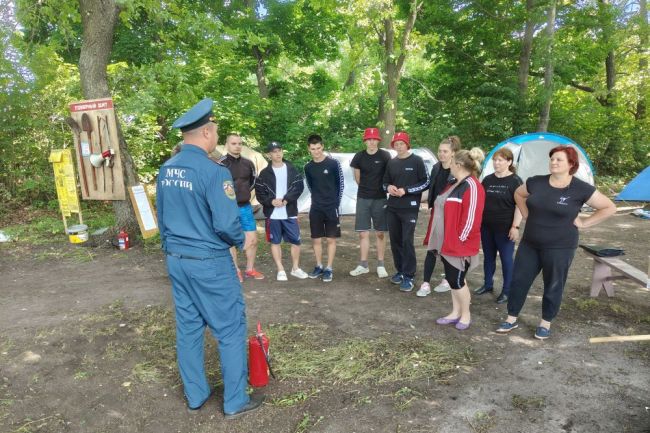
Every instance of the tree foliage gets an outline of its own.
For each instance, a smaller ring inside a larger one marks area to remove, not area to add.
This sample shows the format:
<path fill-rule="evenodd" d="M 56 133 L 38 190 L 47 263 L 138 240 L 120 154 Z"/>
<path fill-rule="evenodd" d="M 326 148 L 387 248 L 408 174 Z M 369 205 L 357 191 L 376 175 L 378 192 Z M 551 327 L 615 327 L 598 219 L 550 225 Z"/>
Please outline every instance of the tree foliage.
<path fill-rule="evenodd" d="M 406 47 L 397 44 L 389 59 L 382 41 L 387 18 L 393 23 L 398 43 L 414 2 L 407 0 L 170 0 L 162 3 L 151 0 L 120 0 L 121 12 L 108 67 L 109 84 L 130 150 L 142 181 L 149 182 L 181 136 L 169 127 L 175 118 L 200 98 L 214 98 L 222 132 L 238 131 L 253 148 L 274 139 L 286 144 L 290 158 L 299 162 L 307 159 L 305 137 L 318 131 L 332 150 L 353 151 L 361 149 L 360 134 L 365 127 L 380 125 L 387 89 L 386 64 L 406 54 L 398 86 L 394 128 L 410 131 L 414 145 L 434 148 L 446 134 L 459 134 L 465 146 L 479 145 L 486 150 L 514 133 L 535 131 L 545 96 L 543 76 L 547 62 L 545 31 L 548 0 L 534 0 L 529 11 L 525 2 L 494 0 L 430 0 L 422 2 Z M 553 73 L 549 130 L 568 136 L 584 146 L 602 174 L 629 175 L 649 163 L 648 120 L 643 107 L 648 98 L 647 18 L 639 15 L 641 0 L 582 0 L 571 2 L 553 0 L 558 4 L 552 52 Z M 77 67 L 82 41 L 82 27 L 77 0 L 18 1 L 0 8 L 0 47 L 5 54 L 0 62 L 0 203 L 45 203 L 55 196 L 47 157 L 50 149 L 71 146 L 72 137 L 63 121 L 69 102 L 82 98 Z M 518 77 L 527 18 L 534 29 L 524 95 Z M 613 59 L 615 76 L 607 73 L 607 58 Z"/>

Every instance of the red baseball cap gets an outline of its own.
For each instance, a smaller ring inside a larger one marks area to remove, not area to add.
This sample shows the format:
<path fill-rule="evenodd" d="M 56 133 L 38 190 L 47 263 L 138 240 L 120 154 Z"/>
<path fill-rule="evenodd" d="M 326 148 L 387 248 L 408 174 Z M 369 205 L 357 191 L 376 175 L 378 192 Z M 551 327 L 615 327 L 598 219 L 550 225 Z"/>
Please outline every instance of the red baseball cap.
<path fill-rule="evenodd" d="M 364 132 L 363 138 L 363 142 L 369 139 L 373 139 L 381 141 L 380 133 L 378 128 L 366 128 Z"/>
<path fill-rule="evenodd" d="M 391 141 L 391 147 L 394 147 L 394 143 L 397 141 L 401 141 L 405 142 L 409 150 L 410 148 L 410 138 L 408 134 L 408 133 L 401 131 L 403 132 L 396 132 L 393 137 Z"/>

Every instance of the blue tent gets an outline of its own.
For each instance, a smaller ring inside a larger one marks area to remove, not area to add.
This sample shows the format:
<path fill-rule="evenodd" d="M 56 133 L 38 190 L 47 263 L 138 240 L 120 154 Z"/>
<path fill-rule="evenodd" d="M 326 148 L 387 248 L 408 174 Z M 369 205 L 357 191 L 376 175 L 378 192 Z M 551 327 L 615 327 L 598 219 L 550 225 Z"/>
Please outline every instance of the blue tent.
<path fill-rule="evenodd" d="M 648 166 L 626 185 L 624 189 L 616 196 L 615 200 L 624 201 L 650 201 L 650 166 Z"/>
<path fill-rule="evenodd" d="M 549 151 L 558 145 L 573 146 L 577 151 L 580 162 L 576 177 L 593 185 L 595 170 L 587 154 L 583 148 L 571 139 L 557 134 L 545 132 L 536 132 L 512 137 L 496 145 L 487 156 L 483 164 L 481 179 L 494 172 L 492 161 L 492 157 L 497 150 L 503 147 L 510 149 L 513 153 L 517 174 L 525 181 L 529 176 L 544 175 L 549 173 Z"/>

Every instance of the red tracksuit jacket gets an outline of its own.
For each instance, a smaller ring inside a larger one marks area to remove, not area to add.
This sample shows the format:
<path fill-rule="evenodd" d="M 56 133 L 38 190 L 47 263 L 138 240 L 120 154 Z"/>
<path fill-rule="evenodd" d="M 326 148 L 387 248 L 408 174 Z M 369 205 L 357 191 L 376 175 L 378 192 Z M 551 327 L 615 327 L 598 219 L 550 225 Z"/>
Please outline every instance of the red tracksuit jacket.
<path fill-rule="evenodd" d="M 470 257 L 478 254 L 481 240 L 480 229 L 485 200 L 485 192 L 483 187 L 476 177 L 470 176 L 461 181 L 445 202 L 444 209 L 444 237 L 441 254 L 458 257 Z M 424 244 L 428 245 L 433 218 L 433 208 Z M 452 187 L 450 184 L 443 192 Z"/>

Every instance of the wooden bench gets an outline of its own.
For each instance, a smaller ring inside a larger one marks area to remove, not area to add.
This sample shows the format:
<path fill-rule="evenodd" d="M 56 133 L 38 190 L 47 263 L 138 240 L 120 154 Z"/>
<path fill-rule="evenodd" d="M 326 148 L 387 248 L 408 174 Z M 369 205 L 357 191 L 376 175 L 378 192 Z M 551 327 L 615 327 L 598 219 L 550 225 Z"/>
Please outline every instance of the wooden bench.
<path fill-rule="evenodd" d="M 648 291 L 650 288 L 650 281 L 647 274 L 631 265 L 616 257 L 600 257 L 584 249 L 586 254 L 594 260 L 590 297 L 597 297 L 603 288 L 609 297 L 614 297 L 614 289 L 612 283 L 613 280 L 626 279 L 630 279 L 638 283 Z M 612 275 L 612 269 L 616 271 L 623 275 Z"/>

